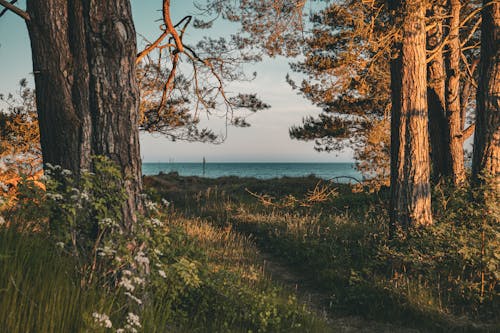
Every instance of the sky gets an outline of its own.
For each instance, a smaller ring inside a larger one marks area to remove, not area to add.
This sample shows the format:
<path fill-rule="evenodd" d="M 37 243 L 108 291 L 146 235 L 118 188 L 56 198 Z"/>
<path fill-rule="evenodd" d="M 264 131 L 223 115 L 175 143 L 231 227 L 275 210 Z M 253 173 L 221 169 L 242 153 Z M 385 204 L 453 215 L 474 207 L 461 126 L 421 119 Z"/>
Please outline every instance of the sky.
<path fill-rule="evenodd" d="M 144 162 L 200 162 L 204 156 L 208 162 L 352 162 L 352 152 L 348 150 L 340 153 L 319 153 L 313 150 L 314 143 L 289 139 L 288 131 L 291 125 L 299 125 L 303 117 L 317 114 L 321 111 L 291 89 L 285 79 L 286 74 L 290 72 L 289 65 L 290 60 L 282 58 L 272 59 L 267 58 L 261 63 L 244 68 L 248 73 L 257 72 L 257 77 L 253 81 L 239 84 L 234 88 L 247 93 L 257 93 L 259 98 L 271 105 L 271 108 L 252 115 L 248 120 L 252 127 L 240 128 L 229 127 L 225 142 L 217 145 L 205 143 L 172 142 L 160 135 L 141 133 L 141 154 Z M 27 29 L 22 19 L 10 12 L 0 18 L 0 93 L 16 92 L 19 79 L 27 78 L 32 82 L 32 72 L 31 53 Z M 137 33 L 153 41 L 160 33 L 156 20 L 160 18 L 161 0 L 132 0 L 133 17 Z M 194 44 L 204 35 L 210 33 L 212 37 L 238 28 L 237 24 L 219 23 L 211 30 L 203 30 L 189 29 L 185 39 L 187 43 Z M 172 0 L 172 17 L 174 22 L 189 14 L 195 13 L 191 0 Z M 204 117 L 203 121 L 217 133 L 221 130 L 220 120 Z M 138 49 L 146 44 L 138 35 Z M 25 9 L 25 0 L 20 0 L 17 5 L 21 8 Z"/>

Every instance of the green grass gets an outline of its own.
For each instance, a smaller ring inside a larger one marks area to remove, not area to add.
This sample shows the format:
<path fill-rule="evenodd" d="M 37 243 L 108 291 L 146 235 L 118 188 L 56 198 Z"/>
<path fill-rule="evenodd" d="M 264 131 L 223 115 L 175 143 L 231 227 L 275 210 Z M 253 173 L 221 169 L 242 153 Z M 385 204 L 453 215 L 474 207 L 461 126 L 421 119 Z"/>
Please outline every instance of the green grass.
<path fill-rule="evenodd" d="M 337 195 L 311 207 L 301 207 L 300 202 L 320 180 L 314 177 L 262 180 L 227 177 L 215 180 L 171 175 L 145 178 L 146 187 L 155 200 L 166 199 L 172 202 L 166 213 L 165 227 L 157 235 L 162 241 L 162 263 L 167 264 L 165 281 L 156 277 L 146 288 L 140 313 L 143 332 L 331 332 L 323 319 L 298 301 L 294 290 L 273 281 L 266 275 L 260 251 L 272 256 L 295 273 L 312 281 L 317 292 L 322 294 L 331 317 L 358 315 L 366 318 L 429 331 L 494 331 L 500 329 L 498 309 L 500 305 L 498 274 L 498 225 L 489 225 L 484 218 L 485 211 L 470 202 L 470 193 L 448 193 L 434 202 L 436 226 L 425 230 L 413 230 L 410 237 L 388 239 L 386 193 L 354 193 L 349 185 L 333 185 Z M 124 325 L 128 302 L 122 293 L 99 282 L 81 288 L 76 259 L 57 248 L 48 233 L 40 229 L 36 234 L 0 229 L 0 327 L 2 332 L 99 332 L 92 320 L 92 312 L 107 313 L 116 328 Z M 291 194 L 297 200 L 293 207 L 263 204 L 248 192 L 272 196 L 275 203 Z M 38 221 L 44 221 L 46 216 L 33 216 Z"/>
<path fill-rule="evenodd" d="M 182 258 L 197 265 L 196 274 L 200 281 L 198 286 L 188 286 L 180 276 L 174 274 L 162 285 L 148 285 L 148 296 L 141 314 L 143 332 L 327 332 L 325 323 L 297 301 L 292 292 L 274 283 L 263 274 L 262 262 L 259 258 L 256 248 L 249 239 L 229 229 L 217 228 L 200 219 L 187 219 L 172 213 L 166 231 L 169 235 L 171 253 L 165 254 L 174 265 Z M 124 322 L 125 313 L 121 307 L 124 301 L 117 292 L 103 288 L 97 284 L 81 288 L 74 259 L 61 252 L 44 234 L 24 234 L 8 230 L 0 230 L 0 326 L 3 332 L 77 332 L 100 331 L 93 326 L 92 312 L 107 313 L 115 325 Z"/>
<path fill-rule="evenodd" d="M 494 331 L 500 329 L 500 318 L 497 310 L 500 305 L 499 265 L 494 253 L 498 246 L 498 225 L 492 224 L 487 230 L 486 255 L 481 255 L 481 230 L 484 226 L 484 211 L 469 201 L 467 193 L 447 193 L 445 208 L 439 200 L 434 201 L 436 226 L 426 231 L 415 230 L 409 239 L 389 239 L 387 204 L 387 193 L 353 193 L 348 185 L 335 185 L 338 196 L 314 207 L 302 207 L 286 208 L 263 205 L 246 191 L 270 195 L 278 199 L 288 194 L 301 197 L 321 180 L 314 177 L 262 180 L 227 177 L 215 180 L 169 174 L 145 179 L 146 183 L 157 198 L 163 197 L 171 201 L 178 211 L 187 216 L 200 216 L 214 225 L 223 228 L 231 227 L 244 234 L 253 235 L 258 246 L 286 263 L 296 271 L 314 280 L 319 291 L 330 297 L 329 305 L 333 314 L 359 315 L 372 319 L 415 327 L 428 331 Z M 485 293 L 480 293 L 481 273 L 485 273 Z"/>
<path fill-rule="evenodd" d="M 90 318 L 93 311 L 100 311 L 107 312 L 112 306 L 114 300 L 112 295 L 105 294 L 91 286 L 85 290 L 81 289 L 78 276 L 75 272 L 75 263 L 72 259 L 58 253 L 54 244 L 50 243 L 39 234 L 31 235 L 21 234 L 8 230 L 0 230 L 0 325 L 2 332 L 81 332 Z"/>

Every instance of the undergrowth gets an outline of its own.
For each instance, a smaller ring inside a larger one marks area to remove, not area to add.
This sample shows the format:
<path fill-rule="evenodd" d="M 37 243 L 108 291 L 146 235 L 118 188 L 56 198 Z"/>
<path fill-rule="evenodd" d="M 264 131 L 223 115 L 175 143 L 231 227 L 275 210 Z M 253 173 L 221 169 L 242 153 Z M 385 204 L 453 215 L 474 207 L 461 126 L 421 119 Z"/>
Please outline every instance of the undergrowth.
<path fill-rule="evenodd" d="M 203 218 L 187 217 L 177 213 L 166 200 L 150 201 L 146 198 L 146 211 L 135 230 L 126 232 L 120 224 L 120 207 L 123 191 L 116 167 L 106 159 L 95 158 L 94 173 L 86 173 L 77 178 L 61 168 L 53 167 L 44 181 L 45 190 L 27 180 L 19 184 L 19 195 L 3 209 L 0 231 L 0 327 L 2 332 L 272 332 L 327 332 L 324 322 L 299 303 L 292 292 L 272 282 L 263 272 L 263 266 L 254 243 L 232 229 L 213 225 Z"/>
<path fill-rule="evenodd" d="M 383 189 L 377 193 L 353 193 L 351 186 L 341 184 L 331 185 L 337 195 L 312 207 L 289 207 L 271 202 L 283 202 L 283 198 L 291 194 L 298 199 L 314 188 L 320 180 L 313 177 L 294 179 L 285 178 L 266 181 L 227 177 L 215 180 L 169 174 L 146 179 L 153 195 L 167 198 L 186 216 L 201 216 L 217 226 L 234 228 L 243 233 L 252 235 L 260 247 L 288 263 L 290 267 L 314 280 L 320 291 L 329 295 L 328 306 L 334 314 L 360 315 L 372 319 L 408 325 L 428 331 L 494 331 L 500 329 L 499 309 L 500 305 L 500 229 L 498 204 L 485 205 L 478 197 L 478 191 L 465 187 L 456 189 L 445 184 L 434 186 L 434 226 L 424 229 L 415 228 L 389 238 L 387 205 L 388 194 Z M 256 199 L 255 193 L 260 193 L 261 197 Z"/>

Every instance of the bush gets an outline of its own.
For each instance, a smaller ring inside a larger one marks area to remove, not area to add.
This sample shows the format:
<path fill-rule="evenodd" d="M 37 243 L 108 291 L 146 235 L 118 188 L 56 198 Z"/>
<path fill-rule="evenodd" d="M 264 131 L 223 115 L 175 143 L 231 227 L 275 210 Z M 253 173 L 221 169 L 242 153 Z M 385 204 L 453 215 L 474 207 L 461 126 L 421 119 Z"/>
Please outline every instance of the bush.
<path fill-rule="evenodd" d="M 285 260 L 295 269 L 312 278 L 323 293 L 330 296 L 329 304 L 335 313 L 357 314 L 380 320 L 397 321 L 431 330 L 453 329 L 470 330 L 488 330 L 498 326 L 499 317 L 496 309 L 500 306 L 499 265 L 499 243 L 500 227 L 497 203 L 480 199 L 485 190 L 466 187 L 456 188 L 443 184 L 436 186 L 433 193 L 434 225 L 424 229 L 416 228 L 389 238 L 386 193 L 352 193 L 339 185 L 340 195 L 313 207 L 293 209 L 284 205 L 264 205 L 243 191 L 240 183 L 234 181 L 229 186 L 208 184 L 206 189 L 200 188 L 182 198 L 176 197 L 174 204 L 191 214 L 205 217 L 217 225 L 231 225 L 239 231 L 254 235 L 259 246 Z M 239 187 L 241 191 L 223 195 L 231 189 Z M 269 192 L 273 193 L 277 185 L 269 183 Z M 299 197 L 307 192 L 307 187 L 294 196 Z M 273 194 L 275 203 L 283 200 Z M 262 184 L 261 193 L 268 193 Z M 161 189 L 168 196 L 168 189 Z M 249 180 L 240 180 L 245 185 Z"/>
<path fill-rule="evenodd" d="M 260 264 L 256 260 L 256 250 L 245 240 L 230 232 L 213 228 L 196 219 L 184 219 L 167 207 L 169 203 L 165 201 L 154 202 L 144 197 L 146 210 L 133 230 L 126 230 L 121 224 L 121 205 L 124 199 L 123 182 L 119 169 L 108 159 L 96 156 L 93 161 L 93 172 L 84 171 L 78 177 L 56 166 L 48 166 L 44 181 L 45 191 L 26 178 L 20 185 L 20 192 L 15 205 L 4 211 L 7 228 L 1 230 L 0 259 L 4 268 L 0 274 L 0 327 L 7 327 L 9 332 L 43 331 L 100 332 L 108 331 L 111 327 L 119 332 L 209 331 L 244 332 L 290 331 L 300 327 L 300 331 L 309 331 L 323 325 L 287 292 L 269 283 L 262 274 L 257 273 L 250 279 L 244 274 Z M 232 259 L 216 256 L 215 253 L 246 253 L 236 266 Z M 247 258 L 255 258 L 250 263 Z"/>

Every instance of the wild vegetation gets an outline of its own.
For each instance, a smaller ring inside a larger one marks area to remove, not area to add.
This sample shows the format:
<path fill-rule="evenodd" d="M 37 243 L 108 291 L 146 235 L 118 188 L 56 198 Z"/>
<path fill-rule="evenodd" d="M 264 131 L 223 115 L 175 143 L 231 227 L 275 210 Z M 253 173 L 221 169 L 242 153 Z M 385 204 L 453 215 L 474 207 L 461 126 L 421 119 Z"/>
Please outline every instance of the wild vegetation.
<path fill-rule="evenodd" d="M 145 201 L 150 214 L 131 235 L 122 233 L 118 218 L 123 192 L 119 171 L 109 160 L 98 158 L 95 162 L 95 173 L 86 173 L 82 179 L 76 181 L 69 171 L 54 166 L 44 182 L 46 191 L 27 180 L 21 184 L 15 206 L 3 210 L 4 221 L 0 231 L 2 269 L 1 273 L 0 326 L 8 332 L 42 331 L 47 332 L 75 332 L 120 330 L 124 332 L 144 331 L 149 332 L 182 331 L 186 332 L 285 331 L 325 331 L 325 321 L 298 301 L 292 291 L 271 281 L 265 273 L 257 249 L 250 238 L 226 228 L 216 226 L 201 217 L 189 217 L 172 208 L 168 201 Z"/>
<path fill-rule="evenodd" d="M 207 0 L 198 5 L 202 18 L 187 16 L 173 23 L 169 0 L 162 0 L 160 36 L 138 52 L 130 1 L 28 0 L 25 11 L 15 5 L 16 1 L 0 0 L 1 16 L 12 12 L 26 22 L 31 45 L 36 93 L 22 79 L 19 95 L 1 95 L 0 137 L 0 327 L 8 332 L 113 331 L 120 332 L 211 331 L 244 332 L 319 332 L 347 329 L 357 320 L 359 330 L 404 331 L 500 331 L 500 210 L 500 111 L 498 103 L 500 84 L 500 1 L 491 0 L 334 1 L 305 14 L 305 0 Z M 332 151 L 351 146 L 366 181 L 356 185 L 336 184 L 313 177 L 262 180 L 228 177 L 212 180 L 168 174 L 142 178 L 138 130 L 161 133 L 169 138 L 215 142 L 221 139 L 208 129 L 199 129 L 199 112 L 213 113 L 220 109 L 227 125 L 248 126 L 245 117 L 233 113 L 240 108 L 254 112 L 270 107 L 253 93 L 228 94 L 227 82 L 248 80 L 240 65 L 280 55 L 292 60 L 291 70 L 305 79 L 298 85 L 290 75 L 287 82 L 324 112 L 290 129 L 291 138 L 316 141 L 316 150 Z M 193 47 L 184 38 L 188 27 L 208 29 L 216 18 L 239 24 L 239 30 L 227 39 L 206 38 Z M 466 166 L 465 140 L 475 133 L 470 171 Z M 277 267 L 297 277 L 295 285 L 279 274 Z M 267 276 L 264 261 L 271 262 Z"/>
<path fill-rule="evenodd" d="M 323 306 L 333 314 L 361 315 L 367 318 L 391 322 L 428 331 L 493 331 L 499 328 L 498 308 L 500 299 L 499 279 L 500 274 L 498 206 L 486 207 L 477 203 L 475 190 L 466 187 L 456 190 L 449 183 L 435 186 L 433 209 L 435 224 L 429 228 L 412 230 L 411 235 L 401 234 L 390 236 L 387 210 L 389 195 L 387 190 L 371 194 L 360 192 L 350 185 L 329 183 L 313 176 L 306 178 L 285 178 L 268 181 L 230 177 L 213 180 L 166 174 L 145 178 L 145 184 L 152 189 L 153 197 L 169 199 L 174 207 L 188 216 L 199 216 L 222 228 L 231 228 L 252 237 L 261 250 L 288 264 L 291 269 L 313 283 L 322 295 Z M 329 189 L 318 196 L 318 188 Z"/>

